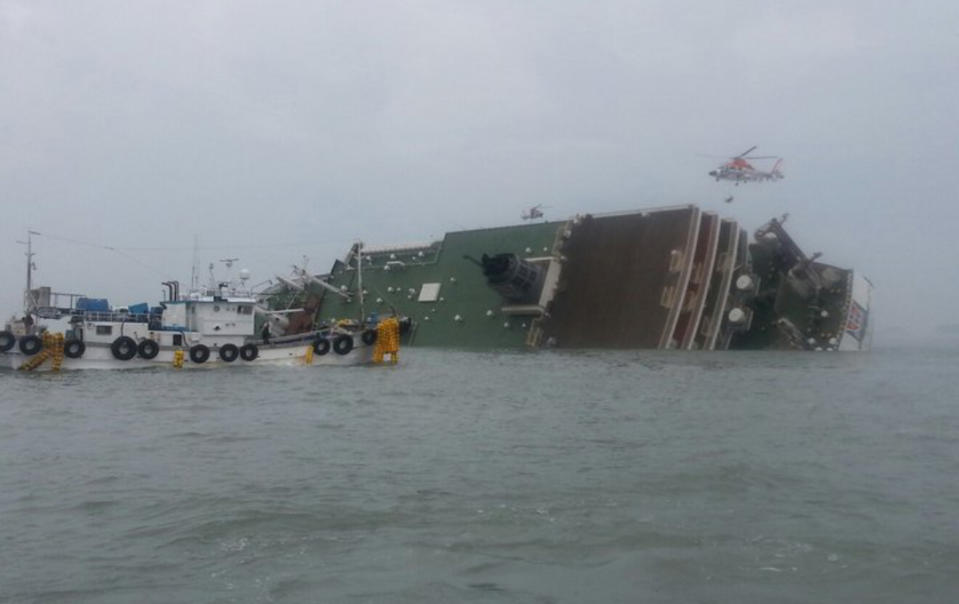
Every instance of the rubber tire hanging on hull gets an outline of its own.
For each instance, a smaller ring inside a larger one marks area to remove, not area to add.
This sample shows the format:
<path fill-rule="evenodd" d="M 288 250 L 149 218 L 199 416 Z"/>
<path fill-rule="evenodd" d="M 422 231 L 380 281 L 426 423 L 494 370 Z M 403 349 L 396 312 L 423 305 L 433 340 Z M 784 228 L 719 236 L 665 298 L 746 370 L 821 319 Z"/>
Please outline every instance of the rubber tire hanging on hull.
<path fill-rule="evenodd" d="M 377 331 L 370 329 L 366 329 L 362 334 L 361 338 L 364 344 L 368 345 L 372 345 L 375 343 L 377 336 Z"/>
<path fill-rule="evenodd" d="M 210 358 L 210 349 L 206 346 L 202 344 L 193 345 L 189 350 L 189 357 L 192 363 L 202 364 Z"/>
<path fill-rule="evenodd" d="M 240 349 L 239 353 L 241 358 L 245 361 L 251 361 L 255 360 L 258 356 L 258 349 L 256 345 L 252 344 L 244 344 Z"/>
<path fill-rule="evenodd" d="M 336 353 L 341 355 L 345 355 L 352 351 L 354 344 L 353 337 L 346 335 L 338 335 L 333 342 L 333 348 Z"/>
<path fill-rule="evenodd" d="M 83 356 L 85 352 L 85 344 L 83 341 L 76 339 L 69 339 L 64 344 L 63 351 L 65 356 L 72 359 L 77 359 Z"/>
<path fill-rule="evenodd" d="M 12 332 L 4 330 L 5 331 L 0 331 L 0 352 L 4 352 L 8 351 L 14 347 L 16 343 L 16 339 Z"/>
<path fill-rule="evenodd" d="M 145 339 L 138 345 L 138 353 L 140 357 L 148 360 L 156 357 L 159 352 L 159 345 L 153 340 Z"/>
<path fill-rule="evenodd" d="M 119 336 L 111 345 L 111 351 L 115 359 L 126 361 L 132 359 L 137 353 L 137 344 L 133 339 L 127 336 Z"/>
<path fill-rule="evenodd" d="M 321 356 L 325 355 L 329 352 L 331 348 L 331 344 L 328 338 L 322 337 L 318 337 L 314 343 L 313 348 L 315 354 Z"/>
<path fill-rule="evenodd" d="M 240 350 L 233 344 L 228 343 L 220 347 L 218 353 L 220 360 L 230 363 L 236 360 L 240 353 Z"/>
<path fill-rule="evenodd" d="M 43 342 L 37 335 L 27 335 L 19 339 L 19 349 L 24 355 L 31 356 L 40 352 L 43 347 Z"/>

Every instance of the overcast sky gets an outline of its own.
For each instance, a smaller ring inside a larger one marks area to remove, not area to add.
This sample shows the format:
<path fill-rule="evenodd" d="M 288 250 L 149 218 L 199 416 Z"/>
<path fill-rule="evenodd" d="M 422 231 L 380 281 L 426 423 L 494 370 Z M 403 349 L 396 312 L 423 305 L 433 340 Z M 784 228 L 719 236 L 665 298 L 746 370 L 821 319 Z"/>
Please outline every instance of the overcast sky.
<path fill-rule="evenodd" d="M 877 339 L 914 323 L 927 335 L 939 324 L 958 323 L 954 309 L 959 301 L 959 3 L 954 0 L 823 2 L 540 1 L 320 2 L 0 0 L 0 265 L 2 314 L 7 317 L 20 306 L 24 269 L 22 241 L 28 228 L 36 229 L 37 281 L 59 290 L 108 297 L 116 304 L 159 300 L 162 278 L 189 280 L 194 236 L 199 237 L 201 263 L 237 256 L 259 282 L 309 255 L 311 269 L 323 272 L 358 237 L 375 246 L 440 238 L 446 231 L 516 223 L 524 207 L 545 203 L 548 218 L 689 202 L 736 218 L 751 231 L 772 216 L 790 213 L 787 227 L 807 253 L 822 251 L 824 261 L 861 270 L 875 282 Z M 718 162 L 702 154 L 734 155 L 750 147 L 785 158 L 785 181 L 732 188 L 705 175 Z"/>

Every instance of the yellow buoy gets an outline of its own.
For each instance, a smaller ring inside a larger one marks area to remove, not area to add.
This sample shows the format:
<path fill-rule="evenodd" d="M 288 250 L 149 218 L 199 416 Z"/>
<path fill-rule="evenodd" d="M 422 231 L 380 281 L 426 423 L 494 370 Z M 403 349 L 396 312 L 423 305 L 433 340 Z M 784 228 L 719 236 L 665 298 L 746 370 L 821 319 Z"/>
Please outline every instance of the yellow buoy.
<path fill-rule="evenodd" d="M 55 351 L 57 344 L 57 338 L 52 334 L 45 331 L 42 335 L 42 346 L 40 351 L 35 355 L 20 365 L 18 370 L 32 371 L 38 367 L 48 359 L 55 355 Z M 60 353 L 62 361 L 62 334 L 56 334 L 60 336 Z M 52 369 L 59 370 L 59 365 L 57 362 Z"/>
<path fill-rule="evenodd" d="M 389 354 L 391 364 L 395 364 L 398 362 L 399 340 L 399 324 L 395 316 L 381 321 L 377 327 L 377 338 L 373 353 L 373 359 L 374 363 L 382 363 L 386 354 Z"/>

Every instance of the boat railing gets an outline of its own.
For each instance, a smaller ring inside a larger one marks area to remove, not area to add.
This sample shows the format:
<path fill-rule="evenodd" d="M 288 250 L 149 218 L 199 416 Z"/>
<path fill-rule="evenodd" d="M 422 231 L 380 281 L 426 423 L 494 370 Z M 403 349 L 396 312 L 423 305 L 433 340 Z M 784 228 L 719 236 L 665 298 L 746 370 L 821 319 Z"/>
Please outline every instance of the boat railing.
<path fill-rule="evenodd" d="M 121 311 L 75 311 L 73 315 L 79 317 L 86 321 L 121 322 L 147 323 L 151 320 L 151 315 L 147 313 L 132 313 Z"/>

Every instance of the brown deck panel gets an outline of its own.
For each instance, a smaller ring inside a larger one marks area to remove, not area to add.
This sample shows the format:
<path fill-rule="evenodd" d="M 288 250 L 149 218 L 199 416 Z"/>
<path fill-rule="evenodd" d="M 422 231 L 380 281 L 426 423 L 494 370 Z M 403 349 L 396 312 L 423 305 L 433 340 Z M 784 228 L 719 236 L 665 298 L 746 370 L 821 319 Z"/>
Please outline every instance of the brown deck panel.
<path fill-rule="evenodd" d="M 696 337 L 695 348 L 700 349 L 713 350 L 722 320 L 729 289 L 732 284 L 732 275 L 736 259 L 736 252 L 738 241 L 739 226 L 734 220 L 723 219 L 721 223 L 717 257 L 711 283 L 708 292 L 702 320 L 702 324 Z"/>
<path fill-rule="evenodd" d="M 567 260 L 564 264 L 560 288 L 550 308 L 550 317 L 543 322 L 543 334 L 546 339 L 553 338 L 558 347 L 657 348 L 669 324 L 672 310 L 661 305 L 663 291 L 666 286 L 684 287 L 692 257 L 688 252 L 692 223 L 699 220 L 699 208 L 688 207 L 614 216 L 586 217 L 574 228 L 562 251 Z M 670 256 L 673 249 L 687 254 L 681 271 L 669 272 Z M 681 304 L 681 294 L 673 304 Z"/>
<path fill-rule="evenodd" d="M 719 219 L 717 215 L 712 213 L 703 213 L 701 221 L 693 266 L 693 277 L 690 279 L 684 304 L 684 311 L 673 337 L 672 345 L 684 349 L 692 348 L 692 344 L 701 320 L 707 293 L 714 268 L 719 230 Z"/>
<path fill-rule="evenodd" d="M 717 344 L 717 348 L 724 350 L 729 349 L 733 338 L 736 332 L 733 326 L 729 325 L 728 320 L 728 311 L 732 309 L 738 302 L 733 296 L 727 296 L 727 300 L 723 312 L 721 329 Z M 749 265 L 750 261 L 750 253 L 747 232 L 743 229 L 739 230 L 735 265 L 733 269 L 732 278 L 736 279 L 736 273 Z M 747 324 L 751 322 L 751 311 L 744 307 L 743 309 L 747 314 Z"/>

